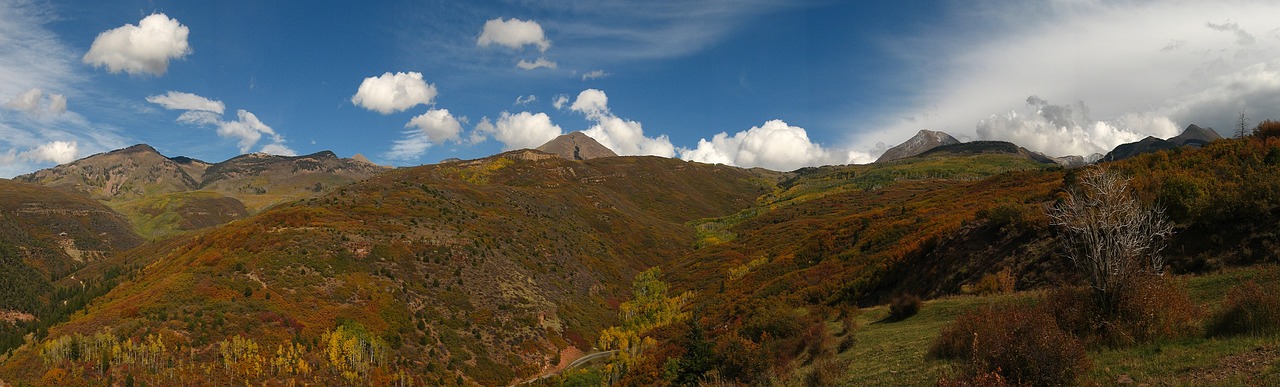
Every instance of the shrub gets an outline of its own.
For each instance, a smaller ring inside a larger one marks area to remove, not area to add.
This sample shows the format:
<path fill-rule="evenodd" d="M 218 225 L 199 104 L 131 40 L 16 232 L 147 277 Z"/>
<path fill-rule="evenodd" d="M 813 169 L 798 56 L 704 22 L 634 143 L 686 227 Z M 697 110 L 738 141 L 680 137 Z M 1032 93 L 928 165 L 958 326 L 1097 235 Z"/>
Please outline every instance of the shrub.
<path fill-rule="evenodd" d="M 1097 304 L 1090 290 L 1081 288 L 1060 288 L 1049 293 L 1046 300 L 1047 309 L 1052 313 L 1059 326 L 1088 343 L 1121 346 L 1144 342 L 1185 337 L 1197 333 L 1196 320 L 1200 313 L 1182 284 L 1161 277 L 1149 276 L 1138 279 L 1120 295 L 1115 306 L 1108 308 Z"/>
<path fill-rule="evenodd" d="M 1014 292 L 1016 285 L 1016 279 L 1009 268 L 1005 268 L 998 272 L 985 274 L 969 292 L 981 295 L 998 294 L 1006 294 Z"/>
<path fill-rule="evenodd" d="M 919 297 L 914 295 L 904 294 L 896 297 L 892 299 L 889 308 L 889 320 L 894 321 L 901 321 L 914 315 L 919 312 L 922 302 Z"/>
<path fill-rule="evenodd" d="M 1210 319 L 1207 331 L 1212 336 L 1222 336 L 1246 334 L 1262 335 L 1280 332 L 1280 290 L 1275 287 L 1264 288 L 1253 281 L 1249 281 L 1231 289 L 1227 294 L 1222 306 Z"/>
<path fill-rule="evenodd" d="M 1076 338 L 1059 328 L 1052 315 L 1041 308 L 1011 307 L 984 307 L 969 312 L 959 317 L 950 325 L 944 328 L 929 351 L 929 357 L 967 360 L 963 366 L 964 376 L 957 380 L 942 380 L 955 385 L 965 385 L 982 381 L 996 381 L 1039 386 L 1070 385 L 1089 367 L 1083 344 Z"/>

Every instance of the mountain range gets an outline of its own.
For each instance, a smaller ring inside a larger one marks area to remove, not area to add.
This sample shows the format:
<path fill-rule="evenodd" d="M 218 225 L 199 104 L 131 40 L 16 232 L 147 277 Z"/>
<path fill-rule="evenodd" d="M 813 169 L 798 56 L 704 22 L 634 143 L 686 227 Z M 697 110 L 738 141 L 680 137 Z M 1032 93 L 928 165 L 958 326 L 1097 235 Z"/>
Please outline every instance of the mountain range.
<path fill-rule="evenodd" d="M 165 157 L 145 144 L 102 154 L 2 182 L 0 248 L 6 271 L 0 279 L 9 325 L 0 321 L 0 346 L 14 351 L 0 359 L 0 380 L 35 381 L 78 367 L 81 379 L 138 377 L 149 384 L 263 382 L 388 384 L 401 379 L 428 385 L 511 384 L 553 372 L 600 346 L 602 332 L 630 313 L 631 279 L 648 268 L 661 267 L 672 294 L 680 294 L 713 351 L 730 355 L 738 347 L 769 359 L 777 371 L 791 368 L 789 349 L 806 338 L 796 326 L 833 307 L 877 305 L 903 293 L 932 297 L 952 295 L 1002 269 L 1014 272 L 1022 290 L 1077 280 L 1056 253 L 1043 208 L 1059 199 L 1075 173 L 1051 158 L 1004 141 L 960 142 L 942 132 L 923 131 L 874 164 L 811 167 L 785 173 L 652 157 L 620 157 L 582 133 L 570 133 L 533 150 L 517 150 L 482 159 L 391 169 L 325 152 L 295 157 L 249 154 L 214 164 L 183 157 Z M 1279 178 L 1272 169 L 1226 163 L 1219 160 L 1267 160 L 1268 144 L 1250 139 L 1217 141 L 1194 126 L 1168 142 L 1200 147 L 1161 158 L 1139 154 L 1107 166 L 1122 171 L 1143 168 L 1132 184 L 1139 194 L 1159 198 L 1180 230 L 1168 248 L 1171 266 L 1182 271 L 1211 269 L 1221 263 L 1263 260 L 1280 240 L 1259 225 L 1274 224 L 1280 200 L 1259 199 Z M 52 356 L 92 340 L 158 343 L 140 353 L 170 359 L 164 369 L 131 357 L 94 358 L 84 350 Z M 682 348 L 649 352 L 648 357 L 694 350 Z"/>
<path fill-rule="evenodd" d="M 126 148 L 94 155 L 66 164 L 15 177 L 16 180 L 77 192 L 102 202 L 122 213 L 135 224 L 137 231 L 145 237 L 154 238 L 226 223 L 260 211 L 269 206 L 316 195 L 387 170 L 366 161 L 339 158 L 329 151 L 294 157 L 257 153 L 238 156 L 219 163 L 211 163 L 186 157 L 166 157 L 148 145 L 140 144 Z"/>

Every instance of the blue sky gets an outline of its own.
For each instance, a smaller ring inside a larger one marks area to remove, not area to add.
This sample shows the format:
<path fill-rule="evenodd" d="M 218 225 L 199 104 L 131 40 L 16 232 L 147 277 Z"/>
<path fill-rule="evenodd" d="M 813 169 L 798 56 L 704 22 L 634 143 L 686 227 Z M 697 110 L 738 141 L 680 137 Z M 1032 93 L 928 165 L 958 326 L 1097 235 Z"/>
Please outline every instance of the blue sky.
<path fill-rule="evenodd" d="M 1280 117 L 1280 7 L 1266 2 L 1052 1 L 1034 3 L 995 1 L 934 2 L 770 1 L 416 1 L 364 3 L 226 1 L 214 2 L 122 1 L 117 2 L 0 1 L 0 176 L 8 177 L 137 143 L 148 143 L 170 156 L 185 155 L 216 163 L 246 151 L 297 155 L 330 149 L 345 157 L 360 153 L 384 165 L 419 165 L 449 158 L 479 158 L 508 149 L 532 147 L 560 133 L 583 130 L 621 154 L 643 154 L 784 170 L 813 165 L 868 162 L 921 129 L 943 130 L 964 140 L 1003 139 L 1052 155 L 1103 153 L 1116 145 L 1149 136 L 1170 137 L 1192 122 L 1227 132 L 1241 110 L 1253 120 Z"/>

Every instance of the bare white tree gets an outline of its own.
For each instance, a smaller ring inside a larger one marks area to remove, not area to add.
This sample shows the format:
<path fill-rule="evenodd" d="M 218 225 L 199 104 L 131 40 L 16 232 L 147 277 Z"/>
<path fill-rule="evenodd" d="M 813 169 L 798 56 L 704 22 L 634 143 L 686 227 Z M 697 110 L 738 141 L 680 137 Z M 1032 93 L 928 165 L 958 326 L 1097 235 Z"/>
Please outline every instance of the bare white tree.
<path fill-rule="evenodd" d="M 1164 263 L 1161 253 L 1167 239 L 1172 233 L 1172 226 L 1165 218 L 1162 208 L 1154 206 L 1144 206 L 1129 189 L 1129 178 L 1098 168 L 1083 173 L 1065 200 L 1048 211 L 1052 224 L 1062 229 L 1060 236 L 1066 255 L 1085 276 L 1099 301 L 1112 306 L 1127 287 L 1139 274 L 1161 274 Z"/>

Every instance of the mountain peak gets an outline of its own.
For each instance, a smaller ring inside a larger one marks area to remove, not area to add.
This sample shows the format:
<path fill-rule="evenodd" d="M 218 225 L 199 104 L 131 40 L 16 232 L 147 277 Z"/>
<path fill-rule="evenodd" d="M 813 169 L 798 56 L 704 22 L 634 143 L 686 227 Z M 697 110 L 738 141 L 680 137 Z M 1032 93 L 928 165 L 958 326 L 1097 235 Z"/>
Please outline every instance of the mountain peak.
<path fill-rule="evenodd" d="M 555 154 L 569 160 L 583 160 L 606 157 L 615 157 L 617 154 L 594 139 L 580 131 L 575 131 L 558 137 L 536 148 L 539 151 Z"/>
<path fill-rule="evenodd" d="M 1221 135 L 1211 128 L 1203 128 L 1191 123 L 1182 133 L 1168 140 L 1173 143 L 1180 146 L 1190 146 L 1199 147 L 1216 140 L 1222 139 Z"/>
<path fill-rule="evenodd" d="M 960 143 L 957 139 L 944 132 L 921 129 L 916 135 L 904 142 L 887 150 L 876 162 L 886 162 L 918 155 L 932 149 L 940 146 Z"/>
<path fill-rule="evenodd" d="M 128 153 L 154 153 L 159 154 L 158 150 L 147 144 L 143 143 L 134 145 L 114 151 L 114 152 L 118 152 L 123 154 Z"/>

